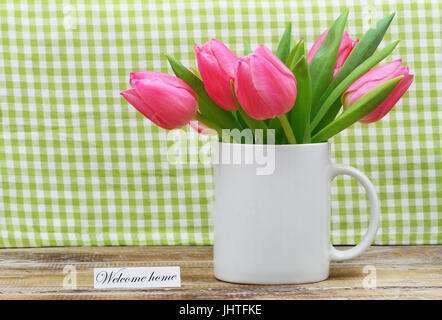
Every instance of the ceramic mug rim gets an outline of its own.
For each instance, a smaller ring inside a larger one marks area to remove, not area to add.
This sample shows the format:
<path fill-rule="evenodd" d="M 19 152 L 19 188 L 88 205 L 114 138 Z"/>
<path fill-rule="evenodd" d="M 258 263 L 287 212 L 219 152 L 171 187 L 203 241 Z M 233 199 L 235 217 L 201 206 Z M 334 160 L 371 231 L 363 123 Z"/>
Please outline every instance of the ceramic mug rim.
<path fill-rule="evenodd" d="M 252 147 L 258 146 L 263 147 L 274 147 L 277 149 L 300 149 L 319 148 L 330 145 L 330 142 L 326 141 L 326 142 L 315 143 L 295 144 L 280 144 L 276 145 L 260 144 L 246 144 L 219 142 L 218 140 L 217 142 L 220 146 L 229 145 L 235 146 Z"/>

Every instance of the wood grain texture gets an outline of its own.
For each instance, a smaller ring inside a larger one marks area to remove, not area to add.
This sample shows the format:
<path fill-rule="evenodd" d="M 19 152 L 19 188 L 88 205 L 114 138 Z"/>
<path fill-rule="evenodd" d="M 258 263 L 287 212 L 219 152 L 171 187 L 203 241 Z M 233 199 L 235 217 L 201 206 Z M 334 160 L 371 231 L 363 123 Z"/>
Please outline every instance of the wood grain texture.
<path fill-rule="evenodd" d="M 172 247 L 152 246 L 154 247 L 99 247 L 0 249 L 0 299 L 365 299 L 442 299 L 442 246 L 404 246 L 372 247 L 360 257 L 342 262 L 332 263 L 328 280 L 319 283 L 295 285 L 241 285 L 222 282 L 215 279 L 213 274 L 212 247 Z M 181 266 L 182 288 L 138 289 L 93 289 L 93 267 L 134 267 L 137 266 Z M 66 265 L 75 266 L 77 273 L 77 290 L 63 289 L 64 274 L 63 270 Z M 364 288 L 364 279 L 368 274 L 363 270 L 367 265 L 376 268 L 376 289 Z"/>

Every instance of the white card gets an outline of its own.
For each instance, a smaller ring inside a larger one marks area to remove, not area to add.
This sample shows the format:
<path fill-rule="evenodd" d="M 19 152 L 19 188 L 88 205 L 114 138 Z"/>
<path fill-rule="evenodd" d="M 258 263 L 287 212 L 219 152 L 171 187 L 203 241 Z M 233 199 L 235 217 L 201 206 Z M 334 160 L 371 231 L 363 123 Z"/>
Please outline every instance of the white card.
<path fill-rule="evenodd" d="M 146 288 L 169 287 L 181 287 L 180 271 L 180 267 L 134 267 L 126 268 L 94 268 L 94 288 Z"/>

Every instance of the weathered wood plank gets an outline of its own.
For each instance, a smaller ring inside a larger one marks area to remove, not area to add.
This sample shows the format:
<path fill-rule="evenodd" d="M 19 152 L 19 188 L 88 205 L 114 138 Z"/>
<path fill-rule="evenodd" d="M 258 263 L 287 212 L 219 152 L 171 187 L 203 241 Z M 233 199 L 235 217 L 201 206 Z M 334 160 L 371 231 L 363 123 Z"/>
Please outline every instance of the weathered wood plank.
<path fill-rule="evenodd" d="M 230 284 L 216 280 L 213 275 L 212 247 L 102 247 L 55 248 L 0 249 L 0 299 L 193 299 L 360 299 L 364 298 L 381 299 L 442 299 L 442 246 L 378 246 L 372 247 L 360 257 L 352 260 L 331 264 L 330 277 L 327 281 L 311 284 L 270 286 Z M 182 288 L 140 289 L 93 289 L 93 268 L 100 267 L 169 266 L 181 266 Z M 67 265 L 74 266 L 77 272 L 77 290 L 63 289 L 63 268 Z M 364 268 L 376 269 L 376 289 L 364 287 L 364 280 L 368 275 Z"/>

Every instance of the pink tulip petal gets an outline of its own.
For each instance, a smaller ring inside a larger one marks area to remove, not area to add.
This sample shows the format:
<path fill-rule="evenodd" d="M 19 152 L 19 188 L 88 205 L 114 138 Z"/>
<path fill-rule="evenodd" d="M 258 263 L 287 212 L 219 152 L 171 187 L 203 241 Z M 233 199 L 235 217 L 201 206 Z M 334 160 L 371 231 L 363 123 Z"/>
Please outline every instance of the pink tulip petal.
<path fill-rule="evenodd" d="M 226 110 L 236 110 L 237 108 L 231 88 L 230 82 L 233 78 L 236 63 L 239 58 L 226 46 L 221 42 L 213 38 L 210 42 L 205 42 L 203 46 L 195 44 L 194 46 L 197 58 L 198 68 L 206 90 L 208 94 L 217 105 Z"/>
<path fill-rule="evenodd" d="M 198 67 L 206 90 L 208 94 L 214 101 L 218 105 L 226 110 L 236 110 L 237 108 L 231 89 L 230 80 L 231 79 L 220 67 L 218 62 L 214 56 L 201 52 L 197 52 L 197 59 Z"/>
<path fill-rule="evenodd" d="M 401 65 L 402 61 L 401 59 L 397 59 L 387 64 L 382 65 L 373 69 L 372 69 L 363 75 L 350 85 L 346 90 L 346 94 L 350 94 L 356 91 L 359 91 L 362 86 L 369 82 L 374 81 L 372 82 L 381 81 L 384 79 L 386 75 L 389 75 L 395 72 Z"/>
<path fill-rule="evenodd" d="M 252 79 L 250 67 L 248 64 L 250 57 L 243 57 L 238 63 L 236 70 L 235 83 L 235 92 L 237 96 L 239 102 L 242 107 L 247 114 L 251 117 L 260 120 L 268 119 L 274 117 L 274 114 L 271 108 L 261 97 L 258 93 L 254 86 Z"/>
<path fill-rule="evenodd" d="M 408 89 L 413 81 L 413 75 L 409 75 L 409 68 L 405 66 L 401 66 L 401 59 L 397 59 L 397 60 L 370 70 L 351 85 L 344 93 L 342 98 L 344 109 L 347 109 L 361 97 L 378 86 L 387 81 L 397 77 L 403 74 L 404 77 L 385 100 L 374 110 L 369 114 L 359 121 L 362 123 L 369 123 L 377 121 L 383 118 L 394 106 Z"/>
<path fill-rule="evenodd" d="M 400 65 L 400 59 L 390 63 L 376 68 L 369 71 L 362 76 L 354 83 L 345 91 L 344 96 L 345 106 L 350 106 L 363 95 L 368 92 L 377 87 L 386 81 L 392 79 L 401 75 L 408 74 L 408 68 Z"/>
<path fill-rule="evenodd" d="M 265 46 L 261 44 L 258 47 L 254 52 L 254 54 L 258 55 L 266 59 L 267 60 L 276 68 L 283 74 L 294 79 L 295 79 L 294 75 L 277 56 L 272 53 L 270 49 L 269 49 Z"/>
<path fill-rule="evenodd" d="M 384 101 L 381 105 L 365 117 L 359 121 L 362 123 L 370 123 L 378 121 L 391 111 L 391 110 L 405 93 L 410 86 L 413 80 L 414 76 L 408 73 L 398 84 L 391 94 Z"/>
<path fill-rule="evenodd" d="M 213 54 L 218 62 L 220 66 L 226 74 L 228 74 L 230 78 L 233 78 L 235 71 L 236 62 L 240 58 L 232 52 L 224 43 L 215 39 L 212 39 L 209 46 Z"/>
<path fill-rule="evenodd" d="M 165 128 L 168 129 L 181 127 L 188 123 L 195 115 L 197 108 L 197 102 L 194 96 L 189 94 L 186 89 L 173 87 L 165 83 L 158 79 L 141 79 L 135 83 L 135 89 L 137 93 L 147 105 L 149 105 L 154 112 L 155 117 L 162 120 Z"/>
<path fill-rule="evenodd" d="M 280 72 L 280 70 L 273 65 L 266 59 L 259 55 L 252 54 L 250 57 L 250 62 L 249 64 L 254 87 L 258 93 L 268 106 L 270 106 L 274 115 L 278 117 L 287 112 L 293 107 L 296 97 L 296 83 L 293 74 L 289 75 Z"/>
<path fill-rule="evenodd" d="M 163 121 L 156 116 L 154 111 L 150 108 L 136 92 L 136 90 L 132 89 L 130 90 L 126 90 L 120 93 L 126 100 L 142 114 L 147 118 L 159 126 L 166 129 L 169 129 L 169 126 Z"/>
<path fill-rule="evenodd" d="M 173 85 L 174 83 L 174 77 L 170 75 L 154 71 L 136 71 L 138 72 L 134 72 L 130 73 L 130 79 L 129 81 L 132 87 L 135 88 L 135 82 L 142 79 L 153 79 L 155 78 L 164 80 Z"/>
<path fill-rule="evenodd" d="M 186 82 L 181 79 L 171 75 L 153 71 L 140 71 L 136 72 L 132 72 L 130 75 L 130 83 L 133 89 L 135 89 L 135 83 L 140 80 L 145 79 L 158 79 L 167 84 L 174 87 L 184 89 L 188 91 L 188 92 L 196 97 L 195 93 L 192 89 Z"/>

